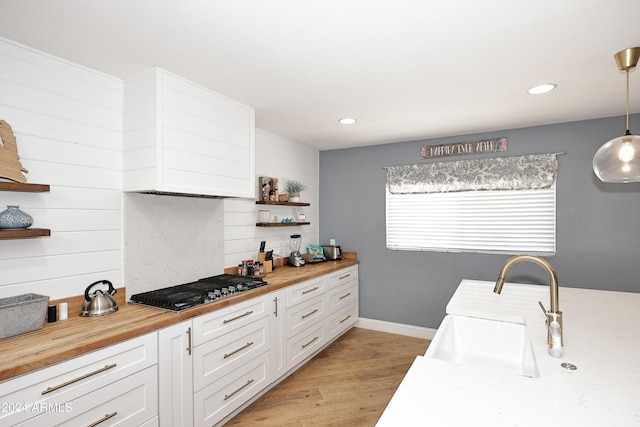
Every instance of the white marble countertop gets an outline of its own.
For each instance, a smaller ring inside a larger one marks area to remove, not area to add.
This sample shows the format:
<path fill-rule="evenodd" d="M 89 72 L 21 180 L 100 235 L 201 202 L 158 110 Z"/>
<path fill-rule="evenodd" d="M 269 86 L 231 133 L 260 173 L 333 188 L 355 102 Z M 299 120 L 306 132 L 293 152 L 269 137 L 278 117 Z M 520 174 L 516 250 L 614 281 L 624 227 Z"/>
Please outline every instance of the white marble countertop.
<path fill-rule="evenodd" d="M 614 292 L 561 287 L 559 291 L 559 305 L 564 317 L 564 346 L 562 359 L 548 356 L 547 337 L 544 314 L 538 305 L 539 300 L 549 309 L 549 287 L 506 283 L 500 296 L 493 293 L 494 282 L 463 280 L 447 306 L 446 313 L 526 323 L 540 374 L 540 378 L 532 378 L 418 356 L 376 425 L 381 427 L 438 425 L 443 426 L 640 426 L 640 293 Z M 565 361 L 578 367 L 573 371 L 560 367 Z"/>

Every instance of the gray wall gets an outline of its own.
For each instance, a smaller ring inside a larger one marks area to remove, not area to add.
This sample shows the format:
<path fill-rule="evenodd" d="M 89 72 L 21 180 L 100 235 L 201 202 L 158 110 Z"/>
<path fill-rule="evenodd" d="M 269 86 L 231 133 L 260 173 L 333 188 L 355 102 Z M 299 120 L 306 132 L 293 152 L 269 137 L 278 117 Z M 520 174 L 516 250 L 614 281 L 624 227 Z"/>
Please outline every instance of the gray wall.
<path fill-rule="evenodd" d="M 321 151 L 320 156 L 320 241 L 327 244 L 331 237 L 347 251 L 356 251 L 360 260 L 360 303 L 361 317 L 433 328 L 437 328 L 445 313 L 445 307 L 462 278 L 494 281 L 507 255 L 466 254 L 428 252 L 392 251 L 385 248 L 385 179 L 384 166 L 439 161 L 420 159 L 419 148 L 423 146 L 501 136 L 508 137 L 508 151 L 499 155 L 516 155 L 567 151 L 566 155 L 559 156 L 559 169 L 557 187 L 557 255 L 548 259 L 557 270 L 560 286 L 640 292 L 640 184 L 603 184 L 592 172 L 592 159 L 595 152 L 604 142 L 624 133 L 624 117 L 602 119 L 502 131 L 456 137 L 398 143 L 341 150 Z M 521 262 L 511 270 L 507 281 L 530 283 L 549 283 L 543 268 Z M 485 154 L 442 159 L 447 160 L 489 157 Z M 631 123 L 640 126 L 640 115 L 631 116 Z"/>

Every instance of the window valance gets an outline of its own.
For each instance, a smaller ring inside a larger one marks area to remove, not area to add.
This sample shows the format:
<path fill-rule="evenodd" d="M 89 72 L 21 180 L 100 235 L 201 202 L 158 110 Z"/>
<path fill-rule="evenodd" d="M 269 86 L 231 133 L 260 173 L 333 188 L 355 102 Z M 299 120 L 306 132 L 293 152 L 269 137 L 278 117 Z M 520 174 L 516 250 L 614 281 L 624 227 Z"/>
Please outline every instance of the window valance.
<path fill-rule="evenodd" d="M 489 158 L 420 164 L 393 166 L 385 167 L 389 192 L 395 194 L 433 193 L 487 190 L 516 190 L 549 188 L 554 184 L 557 168 L 556 153 L 544 154 Z"/>

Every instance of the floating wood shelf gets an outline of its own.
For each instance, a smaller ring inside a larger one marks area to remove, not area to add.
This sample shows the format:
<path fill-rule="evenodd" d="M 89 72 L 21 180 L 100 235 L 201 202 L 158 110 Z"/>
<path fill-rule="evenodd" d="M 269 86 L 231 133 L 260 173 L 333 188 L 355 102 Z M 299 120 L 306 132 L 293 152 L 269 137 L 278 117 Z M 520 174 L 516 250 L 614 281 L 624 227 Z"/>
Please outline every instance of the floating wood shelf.
<path fill-rule="evenodd" d="M 256 201 L 256 204 L 270 205 L 274 205 L 295 206 L 310 206 L 310 204 L 309 203 L 297 202 L 289 202 L 269 201 Z"/>
<path fill-rule="evenodd" d="M 311 223 L 309 222 L 289 222 L 285 223 L 279 222 L 275 222 L 273 223 L 256 223 L 256 226 L 263 227 L 274 227 L 293 226 L 304 225 L 308 225 Z"/>
<path fill-rule="evenodd" d="M 49 229 L 35 228 L 30 228 L 26 229 L 6 229 L 0 230 L 0 239 L 14 239 L 35 237 L 50 236 L 51 233 Z"/>
<path fill-rule="evenodd" d="M 0 191 L 6 191 L 29 192 L 49 192 L 51 187 L 47 184 L 34 184 L 26 183 L 4 182 L 0 182 Z"/>

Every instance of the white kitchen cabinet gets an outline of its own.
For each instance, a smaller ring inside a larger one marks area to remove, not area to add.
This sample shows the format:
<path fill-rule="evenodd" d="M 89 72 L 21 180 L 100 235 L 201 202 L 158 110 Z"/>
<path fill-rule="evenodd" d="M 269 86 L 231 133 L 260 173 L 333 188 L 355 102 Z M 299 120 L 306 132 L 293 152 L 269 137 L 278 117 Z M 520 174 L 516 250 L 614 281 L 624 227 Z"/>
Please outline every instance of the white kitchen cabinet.
<path fill-rule="evenodd" d="M 244 326 L 238 328 L 194 348 L 194 390 L 197 391 L 218 380 L 230 372 L 241 367 L 262 353 L 268 351 L 270 347 L 269 332 L 269 317 L 264 317 Z"/>
<path fill-rule="evenodd" d="M 199 195 L 255 198 L 255 114 L 254 109 L 161 69 L 153 68 L 124 81 L 124 191 L 191 194 Z"/>
<path fill-rule="evenodd" d="M 157 365 L 158 359 L 156 333 L 151 333 L 98 350 L 83 355 L 4 382 L 1 388 L 0 401 L 16 406 L 6 411 L 0 411 L 0 425 L 12 425 L 33 420 L 34 425 L 56 425 L 48 420 L 52 416 L 58 424 L 74 419 L 82 414 L 82 419 L 91 419 L 88 424 L 116 411 L 119 415 L 111 421 L 134 419 L 139 420 L 138 424 L 157 416 Z M 96 414 L 95 408 L 104 408 L 97 411 L 105 411 L 99 417 L 90 418 Z"/>
<path fill-rule="evenodd" d="M 237 303 L 225 308 L 197 317 L 193 321 L 193 340 L 194 346 L 198 346 L 210 340 L 217 339 L 221 336 L 240 327 L 247 325 L 259 319 L 269 315 L 269 300 L 267 295 L 264 295 Z"/>
<path fill-rule="evenodd" d="M 193 385 L 192 324 L 190 319 L 158 331 L 158 356 L 159 374 L 158 378 L 159 386 L 159 425 L 163 427 L 193 427 Z"/>
<path fill-rule="evenodd" d="M 209 427 L 214 425 L 250 399 L 270 383 L 269 372 L 269 354 L 265 352 L 250 361 L 238 369 L 231 371 L 226 375 L 196 393 L 194 399 L 195 427 Z"/>
<path fill-rule="evenodd" d="M 286 289 L 282 289 L 268 294 L 271 308 L 270 323 L 271 345 L 271 381 L 273 382 L 279 379 L 287 372 L 287 367 L 286 350 L 287 346 L 286 337 Z"/>
<path fill-rule="evenodd" d="M 48 407 L 39 415 L 29 419 L 17 425 L 23 427 L 62 426 L 74 427 L 79 426 L 139 426 L 157 417 L 158 405 L 157 395 L 158 391 L 157 372 L 157 366 L 152 366 L 66 403 L 62 407 L 58 406 Z"/>
<path fill-rule="evenodd" d="M 269 295 L 265 294 L 198 317 L 193 319 L 194 335 L 193 362 L 194 426 L 211 426 L 220 421 L 255 395 L 270 383 L 270 324 Z"/>
<path fill-rule="evenodd" d="M 324 318 L 326 314 L 326 296 L 324 293 L 315 296 L 315 297 L 307 301 L 302 302 L 291 307 L 287 308 L 287 338 L 290 338 L 301 332 Z"/>

